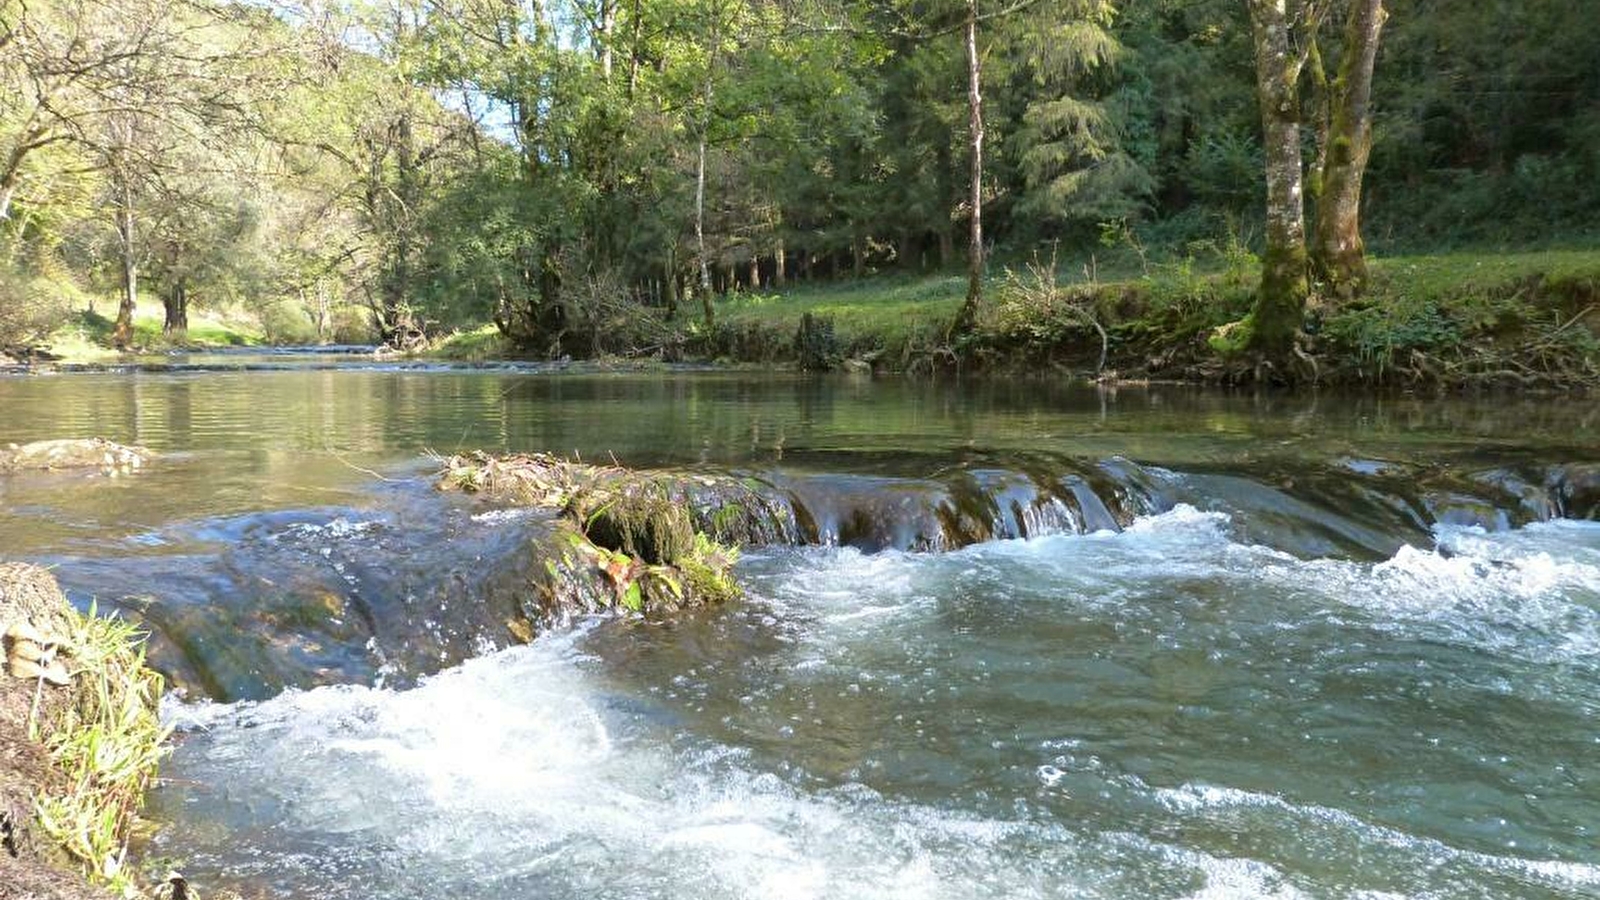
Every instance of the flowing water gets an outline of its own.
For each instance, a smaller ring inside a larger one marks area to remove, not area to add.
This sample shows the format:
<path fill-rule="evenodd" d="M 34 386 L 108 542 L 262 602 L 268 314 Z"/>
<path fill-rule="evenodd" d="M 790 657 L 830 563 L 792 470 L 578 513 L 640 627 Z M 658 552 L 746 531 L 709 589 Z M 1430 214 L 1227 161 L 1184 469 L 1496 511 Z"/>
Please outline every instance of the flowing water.
<path fill-rule="evenodd" d="M 193 883 L 259 897 L 897 897 L 1600 897 L 1600 653 L 1600 412 L 1586 402 L 1240 396 L 1162 386 L 1107 392 L 1041 380 L 962 384 L 693 372 L 615 373 L 367 367 L 332 358 L 251 362 L 225 357 L 176 369 L 0 379 L 0 441 L 96 434 L 161 450 L 161 461 L 129 479 L 57 473 L 0 477 L 0 548 L 53 566 L 75 600 L 114 606 L 150 626 L 154 659 L 181 685 L 166 706 L 179 738 L 150 812 L 162 827 L 141 853 L 152 865 L 177 860 Z M 820 545 L 755 547 L 739 566 L 746 599 L 660 621 L 592 617 L 552 624 L 528 646 L 509 638 L 502 621 L 525 587 L 544 519 L 432 491 L 425 452 L 485 447 L 742 474 L 782 488 Z M 991 520 L 981 534 L 953 526 L 954 511 Z"/>

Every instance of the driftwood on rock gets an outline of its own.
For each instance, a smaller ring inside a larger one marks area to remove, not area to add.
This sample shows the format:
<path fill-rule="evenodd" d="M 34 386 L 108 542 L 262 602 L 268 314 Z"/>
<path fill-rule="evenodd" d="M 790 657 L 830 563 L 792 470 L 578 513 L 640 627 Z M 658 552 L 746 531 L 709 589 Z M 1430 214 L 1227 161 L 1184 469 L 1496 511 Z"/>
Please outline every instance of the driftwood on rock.
<path fill-rule="evenodd" d="M 150 450 L 135 446 L 126 446 L 99 438 L 86 439 L 62 439 L 37 441 L 20 445 L 12 444 L 0 450 L 0 474 L 28 470 L 93 469 L 111 475 L 128 473 L 140 468 L 154 457 Z"/>

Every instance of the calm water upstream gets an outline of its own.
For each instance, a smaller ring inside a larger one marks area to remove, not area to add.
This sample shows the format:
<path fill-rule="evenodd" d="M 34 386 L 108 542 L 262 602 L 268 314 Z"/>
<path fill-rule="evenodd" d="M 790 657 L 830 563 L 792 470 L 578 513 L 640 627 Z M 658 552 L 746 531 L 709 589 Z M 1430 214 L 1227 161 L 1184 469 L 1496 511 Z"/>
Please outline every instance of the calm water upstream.
<path fill-rule="evenodd" d="M 1238 396 L 1159 385 L 1111 393 L 1040 380 L 944 383 L 695 372 L 634 374 L 362 368 L 331 358 L 264 359 L 244 372 L 227 356 L 201 370 L 0 378 L 0 442 L 93 434 L 162 451 L 160 462 L 131 478 L 52 474 L 0 477 L 0 549 L 53 565 L 76 600 L 114 605 L 151 626 L 155 660 L 185 688 L 167 706 L 180 737 L 151 810 L 162 827 L 143 855 L 178 860 L 194 884 L 272 898 L 863 898 L 1600 897 L 1600 523 L 1577 475 L 1600 465 L 1600 409 L 1588 402 Z M 580 619 L 513 647 L 493 613 L 541 521 L 432 491 L 427 451 L 546 450 L 637 465 L 736 470 L 799 485 L 831 546 L 755 548 L 741 565 L 746 599 L 663 622 Z M 882 525 L 926 497 L 1014 494 L 1021 473 L 1088 491 L 1067 524 L 940 553 L 910 552 Z M 1132 510 L 1119 528 L 1103 508 Z"/>

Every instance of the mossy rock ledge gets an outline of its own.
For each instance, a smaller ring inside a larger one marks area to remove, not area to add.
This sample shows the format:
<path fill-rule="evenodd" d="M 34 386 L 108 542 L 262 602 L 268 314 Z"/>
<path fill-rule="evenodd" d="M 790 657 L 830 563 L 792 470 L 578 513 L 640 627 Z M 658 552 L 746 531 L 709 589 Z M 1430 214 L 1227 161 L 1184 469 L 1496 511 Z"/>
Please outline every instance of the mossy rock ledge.
<path fill-rule="evenodd" d="M 161 678 L 146 668 L 133 626 L 116 620 L 81 615 L 72 608 L 48 570 L 24 563 L 0 563 L 0 634 L 4 635 L 4 662 L 0 677 L 0 890 L 0 896 L 57 900 L 145 896 L 125 861 L 126 842 L 135 825 L 138 808 L 165 751 L 166 734 L 156 711 L 162 688 Z"/>
<path fill-rule="evenodd" d="M 478 453 L 441 459 L 440 488 L 473 493 L 491 501 L 532 507 L 553 513 L 557 523 L 550 543 L 534 548 L 545 557 L 539 616 L 552 617 L 611 609 L 649 615 L 733 599 L 741 592 L 731 573 L 742 545 L 790 541 L 795 528 L 791 509 L 751 484 L 733 477 L 635 471 L 618 466 L 593 465 L 543 454 L 499 456 Z M 530 623 L 510 623 L 511 633 L 524 639 L 533 631 Z"/>

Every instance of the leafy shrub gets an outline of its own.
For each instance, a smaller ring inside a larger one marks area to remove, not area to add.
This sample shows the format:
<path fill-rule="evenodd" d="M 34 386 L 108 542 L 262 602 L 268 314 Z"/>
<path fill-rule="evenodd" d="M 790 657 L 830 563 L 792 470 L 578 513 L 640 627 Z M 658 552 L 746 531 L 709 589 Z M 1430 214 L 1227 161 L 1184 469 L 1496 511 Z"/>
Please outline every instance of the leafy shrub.
<path fill-rule="evenodd" d="M 285 301 L 265 303 L 260 307 L 259 316 L 263 332 L 268 342 L 275 344 L 309 344 L 317 342 L 316 327 L 299 305 Z"/>
<path fill-rule="evenodd" d="M 1329 317 L 1323 327 L 1323 334 L 1329 342 L 1348 351 L 1361 363 L 1374 365 L 1381 371 L 1391 365 L 1399 352 L 1411 350 L 1432 351 L 1461 341 L 1461 327 L 1432 300 L 1413 304 L 1397 303 L 1374 304 L 1347 308 Z"/>
<path fill-rule="evenodd" d="M 0 265 L 0 345 L 29 346 L 40 342 L 70 319 L 74 308 L 83 302 L 83 295 L 70 280 L 56 279 Z"/>

